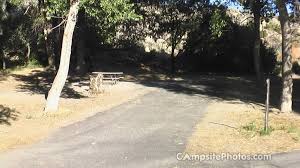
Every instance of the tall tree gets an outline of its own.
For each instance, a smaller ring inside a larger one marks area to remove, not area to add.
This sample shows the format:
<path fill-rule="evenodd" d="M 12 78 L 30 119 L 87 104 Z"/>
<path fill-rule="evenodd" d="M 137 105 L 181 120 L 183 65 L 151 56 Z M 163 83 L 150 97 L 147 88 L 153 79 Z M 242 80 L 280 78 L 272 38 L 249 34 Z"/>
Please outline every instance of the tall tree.
<path fill-rule="evenodd" d="M 253 61 L 254 69 L 255 71 L 258 84 L 262 84 L 264 78 L 263 73 L 263 69 L 261 61 L 262 61 L 260 50 L 261 50 L 261 38 L 260 33 L 261 23 L 262 19 L 267 18 L 274 13 L 270 6 L 270 3 L 273 3 L 268 0 L 238 0 L 246 9 L 250 9 L 253 15 L 254 27 L 254 32 L 253 51 Z"/>
<path fill-rule="evenodd" d="M 62 46 L 60 63 L 58 71 L 48 95 L 45 110 L 45 112 L 54 112 L 58 110 L 59 98 L 67 78 L 68 74 L 72 45 L 73 35 L 75 27 L 77 21 L 77 17 L 79 8 L 79 0 L 72 0 L 67 20 L 67 23 L 64 31 L 63 42 Z"/>
<path fill-rule="evenodd" d="M 282 38 L 282 87 L 281 100 L 281 104 L 280 108 L 281 112 L 291 112 L 292 110 L 292 96 L 293 88 L 292 67 L 291 46 L 292 39 L 289 18 L 289 16 L 287 8 L 287 2 L 284 0 L 276 0 L 276 5 L 278 9 L 279 13 L 279 18 L 281 26 Z"/>
<path fill-rule="evenodd" d="M 171 47 L 171 53 L 170 57 L 171 63 L 171 72 L 173 75 L 176 71 L 175 63 L 176 59 L 176 56 L 175 51 L 177 47 L 182 40 L 183 36 L 187 33 L 187 29 L 188 23 L 191 23 L 190 20 L 193 17 L 187 17 L 190 15 L 187 13 L 191 12 L 184 4 L 180 4 L 172 1 L 162 6 L 162 13 L 161 15 L 163 16 L 161 21 L 163 21 L 161 24 L 163 33 L 164 32 L 166 32 L 170 33 L 170 36 L 168 40 Z"/>
<path fill-rule="evenodd" d="M 191 31 L 195 24 L 195 20 L 197 13 L 197 7 L 204 3 L 192 0 L 159 0 L 155 1 L 147 2 L 149 1 L 140 2 L 145 5 L 144 10 L 146 21 L 145 25 L 149 25 L 149 35 L 157 39 L 162 38 L 167 42 L 168 46 L 167 52 L 170 54 L 170 71 L 173 75 L 176 71 L 176 59 L 178 52 L 176 52 L 186 35 Z"/>
<path fill-rule="evenodd" d="M 47 0 L 39 0 L 39 6 L 40 12 L 42 16 L 43 20 L 43 31 L 45 46 L 45 52 L 48 59 L 48 67 L 50 68 L 54 68 L 55 66 L 55 60 L 54 55 L 53 42 L 50 35 L 52 27 L 53 27 L 51 21 L 51 17 L 48 17 L 47 12 L 48 7 L 49 3 Z"/>
<path fill-rule="evenodd" d="M 75 26 L 77 22 L 77 17 L 80 7 L 84 8 L 88 17 L 93 18 L 94 22 L 92 23 L 98 26 L 97 28 L 101 30 L 106 30 L 107 32 L 110 31 L 102 27 L 101 23 L 105 23 L 108 28 L 115 28 L 112 30 L 116 30 L 115 26 L 122 20 L 134 19 L 138 17 L 137 16 L 134 11 L 132 7 L 133 7 L 129 0 L 117 0 L 113 1 L 107 0 L 70 0 L 70 8 L 68 13 L 67 22 L 64 32 L 63 38 L 63 42 L 61 52 L 60 63 L 58 71 L 50 90 L 48 94 L 45 108 L 44 112 L 54 112 L 58 110 L 59 100 L 62 91 L 68 75 L 71 53 L 72 43 Z M 63 15 L 66 8 L 66 1 L 56 0 L 51 0 L 50 12 L 57 11 Z M 114 36 L 107 36 L 108 38 L 112 38 Z"/>
<path fill-rule="evenodd" d="M 261 56 L 260 52 L 261 44 L 260 30 L 261 18 L 261 13 L 262 5 L 263 5 L 261 0 L 254 0 L 252 5 L 251 8 L 254 18 L 254 27 L 255 35 L 253 52 L 254 64 L 254 68 L 255 70 L 258 83 L 262 83 L 263 79 L 263 75 L 261 60 Z"/>

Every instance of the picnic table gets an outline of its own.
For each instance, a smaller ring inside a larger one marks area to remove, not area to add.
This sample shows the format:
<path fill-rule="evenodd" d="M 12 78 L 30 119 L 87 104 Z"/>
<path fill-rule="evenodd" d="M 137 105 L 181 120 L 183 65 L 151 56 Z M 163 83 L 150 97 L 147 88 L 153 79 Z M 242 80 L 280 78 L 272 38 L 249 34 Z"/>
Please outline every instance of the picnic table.
<path fill-rule="evenodd" d="M 123 77 L 123 72 L 92 72 L 90 75 L 90 91 L 93 93 L 100 93 L 104 92 L 103 84 L 108 83 L 114 85 L 118 83 Z"/>
<path fill-rule="evenodd" d="M 92 72 L 92 75 L 95 76 L 102 76 L 103 83 L 104 81 L 108 81 L 112 83 L 112 84 L 116 84 L 120 81 L 119 80 L 123 78 L 123 72 Z"/>

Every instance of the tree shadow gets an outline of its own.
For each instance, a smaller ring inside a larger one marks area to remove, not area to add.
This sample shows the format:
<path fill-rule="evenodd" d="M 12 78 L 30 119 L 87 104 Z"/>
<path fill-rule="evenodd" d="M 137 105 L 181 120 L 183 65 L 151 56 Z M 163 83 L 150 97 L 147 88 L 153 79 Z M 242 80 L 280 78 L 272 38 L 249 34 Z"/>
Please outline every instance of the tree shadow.
<path fill-rule="evenodd" d="M 32 94 L 44 94 L 46 98 L 49 91 L 51 87 L 53 81 L 55 77 L 55 72 L 54 72 L 50 70 L 44 71 L 39 70 L 35 70 L 30 73 L 31 74 L 25 75 L 15 74 L 11 75 L 17 80 L 23 82 L 17 87 L 17 91 L 24 92 L 28 92 Z M 78 81 L 78 85 L 77 86 L 81 87 L 81 85 L 84 85 L 80 82 L 82 78 L 78 78 L 74 77 L 74 79 L 68 79 L 64 87 L 62 92 L 61 97 L 66 98 L 71 98 L 78 99 L 86 97 L 80 93 L 76 91 L 72 88 L 72 82 L 74 82 Z"/>
<path fill-rule="evenodd" d="M 229 101 L 233 102 L 240 101 L 247 103 L 252 104 L 264 105 L 266 98 L 266 87 L 258 87 L 254 76 L 236 76 L 227 74 L 221 75 L 211 74 L 204 74 L 182 75 L 178 76 L 179 80 L 163 79 L 154 74 L 144 75 L 136 76 L 137 82 L 146 86 L 164 89 L 168 91 L 173 92 L 180 94 L 206 96 L 214 100 L 225 101 Z M 274 76 L 269 77 L 271 81 L 270 94 L 270 106 L 275 108 L 279 108 L 280 103 L 281 89 L 281 78 Z M 293 106 L 294 112 L 300 112 L 300 79 L 294 79 Z M 134 81 L 134 79 L 129 79 L 126 81 Z"/>
<path fill-rule="evenodd" d="M 1 71 L 0 69 L 0 81 L 6 80 L 8 73 L 7 71 Z"/>
<path fill-rule="evenodd" d="M 180 81 L 176 81 L 172 80 L 168 80 L 157 82 L 148 82 L 142 81 L 141 83 L 149 86 L 163 88 L 169 91 L 183 94 L 194 95 L 203 95 L 208 96 L 213 99 L 220 100 L 231 101 L 235 100 L 239 100 L 250 103 L 263 103 L 263 93 L 261 89 L 257 87 L 251 76 L 247 78 L 239 77 L 233 77 L 221 76 L 211 75 L 213 76 L 205 75 L 201 75 L 197 77 L 189 76 L 182 76 Z"/>
<path fill-rule="evenodd" d="M 19 113 L 20 112 L 18 112 L 14 109 L 12 109 L 8 107 L 6 107 L 2 105 L 0 105 L 0 125 L 4 124 L 7 125 L 11 125 L 11 121 L 13 121 L 17 120 Z"/>

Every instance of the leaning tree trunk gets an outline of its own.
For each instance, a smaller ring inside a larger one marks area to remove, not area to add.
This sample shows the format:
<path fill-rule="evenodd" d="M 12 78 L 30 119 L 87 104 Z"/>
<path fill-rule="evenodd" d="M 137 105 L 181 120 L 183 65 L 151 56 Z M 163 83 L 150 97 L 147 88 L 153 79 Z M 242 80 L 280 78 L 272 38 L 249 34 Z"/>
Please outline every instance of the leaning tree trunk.
<path fill-rule="evenodd" d="M 283 0 L 276 0 L 276 4 L 279 11 L 279 17 L 281 26 L 282 36 L 282 84 L 281 105 L 281 112 L 291 112 L 292 110 L 292 96 L 293 86 L 292 71 L 292 67 L 291 46 L 291 32 L 288 13 L 285 1 Z"/>
<path fill-rule="evenodd" d="M 67 21 L 67 24 L 64 31 L 63 42 L 62 46 L 60 63 L 58 71 L 51 88 L 48 94 L 45 110 L 45 112 L 55 112 L 58 110 L 59 100 L 62 90 L 66 81 L 69 69 L 70 58 L 71 54 L 72 44 L 73 35 L 75 27 L 77 20 L 77 16 L 79 8 L 79 0 L 75 0 L 71 5 Z"/>
<path fill-rule="evenodd" d="M 261 60 L 260 50 L 261 46 L 260 31 L 260 18 L 261 20 L 260 10 L 261 10 L 259 2 L 254 2 L 253 7 L 254 23 L 254 27 L 255 35 L 253 51 L 254 65 L 255 72 L 256 74 L 257 82 L 258 84 L 262 84 L 263 80 L 263 75 Z"/>

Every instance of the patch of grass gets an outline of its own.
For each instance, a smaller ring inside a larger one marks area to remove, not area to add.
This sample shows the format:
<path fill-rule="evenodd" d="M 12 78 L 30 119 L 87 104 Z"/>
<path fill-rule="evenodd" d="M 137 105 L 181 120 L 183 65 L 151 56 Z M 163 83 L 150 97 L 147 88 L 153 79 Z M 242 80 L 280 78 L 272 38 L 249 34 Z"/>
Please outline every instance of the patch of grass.
<path fill-rule="evenodd" d="M 21 70 L 25 68 L 24 66 L 17 66 L 9 68 L 8 68 L 4 70 L 0 70 L 0 73 L 4 75 L 7 75 L 15 71 L 17 71 Z"/>
<path fill-rule="evenodd" d="M 255 131 L 256 129 L 256 127 L 255 122 L 250 122 L 250 123 L 244 126 L 242 126 L 242 130 L 243 129 L 247 131 Z"/>
<path fill-rule="evenodd" d="M 290 127 L 288 127 L 286 131 L 287 131 L 287 133 L 291 134 L 293 140 L 298 141 L 300 140 L 300 128 L 296 126 L 293 124 L 291 124 Z"/>
<path fill-rule="evenodd" d="M 21 67 L 21 65 L 12 67 L 10 67 L 4 70 L 0 70 L 0 74 L 5 75 L 11 74 L 12 73 L 16 71 L 20 71 L 27 68 L 31 69 L 38 68 L 42 68 L 43 66 L 39 61 L 33 58 L 31 59 L 30 59 L 28 63 L 26 65 L 22 65 Z"/>
<path fill-rule="evenodd" d="M 290 133 L 295 133 L 299 132 L 299 127 L 298 129 L 295 125 L 291 125 L 291 126 L 287 128 L 287 132 Z"/>
<path fill-rule="evenodd" d="M 246 135 L 250 135 L 250 137 L 253 137 L 257 135 L 264 136 L 270 135 L 275 129 L 273 127 L 269 127 L 267 131 L 265 131 L 263 126 L 259 124 L 258 124 L 253 121 L 254 122 L 251 122 L 241 127 L 242 132 L 243 131 L 246 131 Z"/>
<path fill-rule="evenodd" d="M 275 129 L 271 127 L 269 127 L 266 131 L 263 127 L 259 132 L 259 135 L 262 136 L 266 136 L 271 134 Z"/>
<path fill-rule="evenodd" d="M 23 69 L 30 68 L 38 68 L 38 66 L 37 66 L 35 67 L 30 67 L 26 65 L 22 66 L 17 66 L 8 68 L 4 70 L 0 70 L 0 74 L 1 73 L 4 75 L 8 75 L 14 72 L 18 71 L 22 71 Z M 41 67 L 43 66 L 39 66 L 40 67 Z"/>
<path fill-rule="evenodd" d="M 34 57 L 31 57 L 31 58 L 28 62 L 26 66 L 28 68 L 38 68 L 42 67 L 42 66 L 38 60 Z"/>
<path fill-rule="evenodd" d="M 300 140 L 300 127 L 297 125 L 298 124 L 285 122 L 278 120 L 278 121 L 272 124 L 274 126 L 270 126 L 268 130 L 266 132 L 262 123 L 260 123 L 253 121 L 241 127 L 240 132 L 247 136 L 247 137 L 251 137 L 251 138 L 258 135 L 261 136 L 268 136 L 272 134 L 272 132 L 277 131 L 282 131 L 286 133 L 290 134 L 293 139 L 293 140 L 298 141 Z"/>

